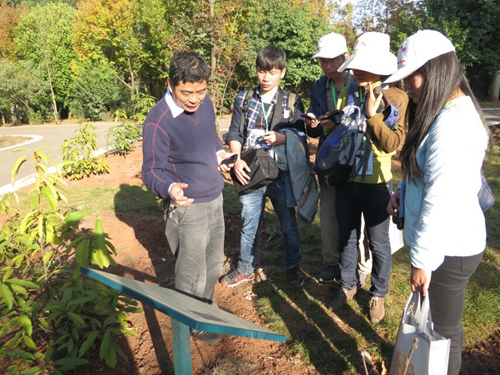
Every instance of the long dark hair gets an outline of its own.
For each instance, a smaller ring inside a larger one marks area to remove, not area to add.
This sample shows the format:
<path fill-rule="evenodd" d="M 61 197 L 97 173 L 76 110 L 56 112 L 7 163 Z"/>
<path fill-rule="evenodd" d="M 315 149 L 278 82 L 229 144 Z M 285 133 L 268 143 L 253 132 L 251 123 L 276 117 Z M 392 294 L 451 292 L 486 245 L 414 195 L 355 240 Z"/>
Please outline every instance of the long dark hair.
<path fill-rule="evenodd" d="M 411 180 L 421 173 L 417 164 L 416 157 L 417 150 L 435 119 L 455 90 L 460 89 L 463 93 L 471 98 L 477 111 L 483 120 L 483 125 L 488 129 L 483 118 L 482 111 L 479 103 L 474 95 L 464 74 L 455 52 L 450 52 L 432 59 L 428 61 L 416 71 L 424 76 L 424 80 L 422 94 L 419 103 L 416 104 L 410 101 L 407 111 L 408 131 L 401 153 L 401 160 L 404 173 Z"/>

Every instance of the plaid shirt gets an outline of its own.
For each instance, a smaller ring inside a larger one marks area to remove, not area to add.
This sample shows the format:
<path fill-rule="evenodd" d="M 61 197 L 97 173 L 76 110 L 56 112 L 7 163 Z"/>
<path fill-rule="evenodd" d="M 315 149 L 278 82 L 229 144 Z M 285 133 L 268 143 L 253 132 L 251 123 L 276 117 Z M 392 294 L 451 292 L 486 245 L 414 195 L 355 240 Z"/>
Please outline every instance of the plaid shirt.
<path fill-rule="evenodd" d="M 262 98 L 259 92 L 258 88 L 254 90 L 254 94 L 248 103 L 248 107 L 247 112 L 243 114 L 245 117 L 245 136 L 248 138 L 252 130 L 256 128 L 256 124 L 258 119 L 261 114 L 261 110 L 263 103 Z M 279 110 L 282 110 L 277 104 L 278 95 L 278 91 L 277 91 L 269 104 L 270 106 L 270 112 L 268 115 L 268 121 L 269 128 L 265 129 L 267 131 L 271 130 L 270 128 L 274 112 L 278 106 Z M 247 94 L 247 90 L 239 93 L 236 100 L 237 105 L 239 105 L 243 107 L 243 103 Z M 282 107 L 287 107 L 288 96 L 283 96 L 283 100 Z M 243 152 L 249 148 L 246 141 L 243 147 Z"/>
<path fill-rule="evenodd" d="M 239 141 L 243 146 L 242 150 L 246 149 L 245 145 L 249 131 L 258 128 L 261 124 L 259 118 L 262 112 L 261 110 L 262 98 L 259 92 L 259 87 L 239 92 L 235 100 L 233 107 L 233 112 L 228 132 L 223 137 L 226 144 L 230 144 L 231 141 Z M 268 119 L 269 129 L 277 131 L 285 127 L 289 127 L 296 128 L 303 131 L 304 127 L 304 123 L 301 115 L 304 109 L 302 103 L 298 97 L 292 105 L 291 110 L 288 104 L 289 96 L 289 92 L 279 89 L 269 104 L 272 106 L 269 110 L 269 115 Z M 248 99 L 245 104 L 245 100 L 250 91 L 253 91 L 253 96 Z M 280 98 L 282 103 L 277 103 Z M 276 122 L 279 117 L 279 123 Z"/>

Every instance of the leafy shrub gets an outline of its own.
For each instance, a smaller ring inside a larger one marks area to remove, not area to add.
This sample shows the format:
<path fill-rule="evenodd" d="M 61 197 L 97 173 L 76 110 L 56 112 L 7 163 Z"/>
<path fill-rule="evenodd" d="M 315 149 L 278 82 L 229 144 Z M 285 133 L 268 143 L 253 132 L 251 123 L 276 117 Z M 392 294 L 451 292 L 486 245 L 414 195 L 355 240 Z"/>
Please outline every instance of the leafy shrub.
<path fill-rule="evenodd" d="M 94 151 L 97 151 L 97 144 L 95 130 L 95 126 L 89 123 L 85 123 L 77 130 L 77 134 L 73 139 L 65 140 L 61 148 L 62 154 L 62 175 L 72 180 L 78 180 L 83 178 L 92 174 L 98 174 L 109 173 L 109 167 L 105 157 L 98 157 L 94 156 Z"/>
<path fill-rule="evenodd" d="M 142 127 L 138 122 L 127 120 L 122 123 L 109 129 L 108 133 L 106 135 L 107 147 L 111 153 L 115 153 L 124 156 L 132 150 L 132 146 L 133 142 L 139 140 L 142 135 Z"/>
<path fill-rule="evenodd" d="M 145 120 L 147 115 L 156 103 L 156 99 L 152 96 L 141 93 L 133 96 L 132 99 L 134 103 L 135 103 L 133 107 L 135 112 L 135 118 L 139 124 L 143 124 Z"/>
<path fill-rule="evenodd" d="M 117 354 L 127 359 L 115 340 L 119 335 L 136 333 L 127 329 L 127 312 L 139 312 L 135 301 L 81 275 L 80 266 L 97 265 L 100 269 L 116 264 L 112 256 L 117 253 L 104 231 L 101 220 L 96 219 L 94 230 L 78 230 L 79 221 L 87 214 L 81 211 L 62 213 L 58 203 L 66 200 L 59 187 L 64 181 L 56 164 L 42 152 L 38 150 L 33 152 L 32 158 L 38 178 L 29 195 L 31 204 L 28 212 L 22 214 L 16 207 L 17 195 L 9 194 L 0 198 L 0 213 L 7 216 L 7 221 L 0 228 L 0 363 L 7 363 L 6 374 L 61 374 L 86 363 L 99 350 L 99 356 L 110 368 L 117 364 Z M 25 155 L 16 161 L 11 174 L 15 177 L 20 167 L 26 160 Z M 49 163 L 56 169 L 55 173 L 49 172 Z"/>
<path fill-rule="evenodd" d="M 127 93 L 122 84 L 117 77 L 117 73 L 112 66 L 98 62 L 87 61 L 77 63 L 75 67 L 75 78 L 71 85 L 72 99 L 69 106 L 72 114 L 77 118 L 92 120 L 109 120 L 111 113 L 125 102 Z"/>

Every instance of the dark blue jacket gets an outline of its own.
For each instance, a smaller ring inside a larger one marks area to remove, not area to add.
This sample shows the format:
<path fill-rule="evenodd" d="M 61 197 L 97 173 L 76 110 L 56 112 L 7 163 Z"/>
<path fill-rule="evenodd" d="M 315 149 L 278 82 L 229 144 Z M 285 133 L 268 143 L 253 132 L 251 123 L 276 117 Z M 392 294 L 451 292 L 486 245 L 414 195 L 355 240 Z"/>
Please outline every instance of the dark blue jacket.
<path fill-rule="evenodd" d="M 327 77 L 323 74 L 314 84 L 310 96 L 310 105 L 308 113 L 313 113 L 315 116 L 317 118 L 327 112 L 327 102 L 326 93 L 325 86 L 326 88 Z M 307 127 L 307 134 L 311 137 L 315 138 L 319 137 L 319 145 L 321 145 L 325 139 L 325 135 L 322 127 L 323 126 L 319 125 L 315 128 L 311 128 Z"/>

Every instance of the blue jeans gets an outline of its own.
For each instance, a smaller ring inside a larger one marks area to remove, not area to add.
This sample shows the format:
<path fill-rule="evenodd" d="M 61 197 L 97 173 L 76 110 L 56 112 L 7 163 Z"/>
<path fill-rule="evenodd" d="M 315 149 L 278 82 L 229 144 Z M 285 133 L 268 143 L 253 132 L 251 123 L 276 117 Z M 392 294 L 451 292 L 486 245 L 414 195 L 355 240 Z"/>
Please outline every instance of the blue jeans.
<path fill-rule="evenodd" d="M 432 273 L 429 289 L 430 307 L 435 331 L 445 337 L 451 340 L 449 360 L 448 375 L 458 375 L 461 367 L 461 357 L 463 341 L 463 333 L 462 320 L 464 308 L 465 295 L 465 291 L 471 276 L 475 271 L 482 258 L 483 252 L 477 255 L 466 257 L 454 257 L 446 256 L 443 263 Z"/>
<path fill-rule="evenodd" d="M 385 297 L 389 289 L 389 280 L 392 266 L 389 230 L 390 217 L 386 209 L 389 201 L 393 183 L 367 184 L 353 182 L 345 186 L 337 187 L 336 198 L 336 212 L 339 226 L 340 248 L 340 263 L 342 287 L 349 290 L 357 287 L 359 276 L 357 272 L 361 218 L 363 214 L 369 247 L 372 253 L 372 270 L 370 294 L 375 297 Z"/>
<path fill-rule="evenodd" d="M 243 207 L 241 212 L 242 224 L 240 251 L 240 256 L 238 264 L 238 271 L 243 274 L 251 274 L 256 268 L 258 263 L 257 254 L 259 231 L 262 221 L 266 198 L 269 197 L 279 220 L 284 240 L 283 245 L 285 264 L 287 270 L 299 265 L 301 261 L 301 255 L 299 249 L 299 236 L 294 207 L 287 207 L 285 189 L 285 173 L 280 171 L 278 178 L 268 185 L 248 194 L 239 195 L 239 200 Z"/>

